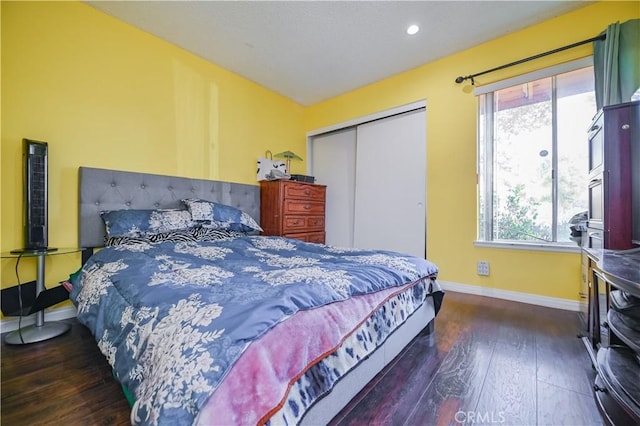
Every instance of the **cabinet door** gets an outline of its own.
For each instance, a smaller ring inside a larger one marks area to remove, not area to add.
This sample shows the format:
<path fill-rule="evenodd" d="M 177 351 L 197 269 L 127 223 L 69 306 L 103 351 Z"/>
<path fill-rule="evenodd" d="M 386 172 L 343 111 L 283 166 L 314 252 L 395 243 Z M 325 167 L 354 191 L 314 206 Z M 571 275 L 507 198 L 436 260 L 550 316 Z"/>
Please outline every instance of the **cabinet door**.
<path fill-rule="evenodd" d="M 610 285 L 598 269 L 591 268 L 592 277 L 592 290 L 591 294 L 593 307 L 590 334 L 593 340 L 594 347 L 600 346 L 609 347 L 609 331 L 607 325 L 607 312 L 609 308 L 609 299 Z"/>
<path fill-rule="evenodd" d="M 589 258 L 587 254 L 583 252 L 581 256 L 582 263 L 581 266 L 581 284 L 579 294 L 580 302 L 580 312 L 581 318 L 585 326 L 585 331 L 589 329 L 588 325 L 589 311 L 588 312 L 589 307 L 588 303 L 589 299 Z"/>
<path fill-rule="evenodd" d="M 603 185 L 603 210 L 604 248 L 623 250 L 633 248 L 632 232 L 633 215 L 639 212 L 632 212 L 632 199 L 633 195 L 632 180 L 632 170 L 635 166 L 633 163 L 631 147 L 634 139 L 638 137 L 634 132 L 635 128 L 634 124 L 635 120 L 634 116 L 640 113 L 640 102 L 608 106 L 603 109 L 603 169 L 602 173 Z"/>
<path fill-rule="evenodd" d="M 592 126 L 589 131 L 589 172 L 591 172 L 598 168 L 601 168 L 603 164 L 603 144 L 602 115 L 601 115 Z"/>
<path fill-rule="evenodd" d="M 590 180 L 588 188 L 588 201 L 589 205 L 588 214 L 588 226 L 591 228 L 603 229 L 604 211 L 604 183 L 603 176 L 599 175 Z"/>

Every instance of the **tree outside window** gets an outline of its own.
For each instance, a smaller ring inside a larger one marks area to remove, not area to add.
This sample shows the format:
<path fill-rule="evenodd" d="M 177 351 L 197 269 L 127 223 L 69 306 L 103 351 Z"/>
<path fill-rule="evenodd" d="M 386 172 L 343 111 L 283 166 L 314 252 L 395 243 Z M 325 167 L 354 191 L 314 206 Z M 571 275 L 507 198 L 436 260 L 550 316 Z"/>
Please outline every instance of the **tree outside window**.
<path fill-rule="evenodd" d="M 479 146 L 479 239 L 485 241 L 511 241 L 549 243 L 570 243 L 570 221 L 573 216 L 587 210 L 587 130 L 596 110 L 592 67 L 583 68 L 503 88 L 480 95 Z"/>

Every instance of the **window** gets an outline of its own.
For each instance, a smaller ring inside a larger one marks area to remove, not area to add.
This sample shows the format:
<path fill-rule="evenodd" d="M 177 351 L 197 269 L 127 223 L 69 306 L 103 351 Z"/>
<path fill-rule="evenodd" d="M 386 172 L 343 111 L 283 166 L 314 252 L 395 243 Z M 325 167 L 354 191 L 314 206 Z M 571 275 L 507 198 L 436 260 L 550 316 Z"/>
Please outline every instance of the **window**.
<path fill-rule="evenodd" d="M 570 219 L 587 210 L 587 129 L 596 111 L 593 68 L 590 60 L 582 60 L 479 88 L 479 111 L 478 136 L 479 240 L 494 242 L 558 244 L 576 244 L 571 240 Z"/>

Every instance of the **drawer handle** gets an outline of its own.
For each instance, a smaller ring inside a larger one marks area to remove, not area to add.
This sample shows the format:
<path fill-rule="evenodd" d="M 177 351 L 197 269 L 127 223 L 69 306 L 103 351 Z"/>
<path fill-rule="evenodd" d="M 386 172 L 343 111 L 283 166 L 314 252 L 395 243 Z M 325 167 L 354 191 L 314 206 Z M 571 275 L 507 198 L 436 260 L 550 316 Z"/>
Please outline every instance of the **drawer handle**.
<path fill-rule="evenodd" d="M 595 131 L 601 128 L 600 127 L 599 125 L 593 125 L 590 130 L 591 131 Z"/>
<path fill-rule="evenodd" d="M 596 178 L 598 179 L 594 179 L 589 182 L 589 186 L 590 188 L 599 184 L 603 181 L 602 180 L 601 178 Z"/>
<path fill-rule="evenodd" d="M 306 204 L 305 203 L 304 208 L 305 210 L 309 210 L 311 207 L 310 205 Z"/>
<path fill-rule="evenodd" d="M 308 189 L 307 188 L 304 192 L 305 195 L 310 195 L 311 193 L 312 192 Z"/>

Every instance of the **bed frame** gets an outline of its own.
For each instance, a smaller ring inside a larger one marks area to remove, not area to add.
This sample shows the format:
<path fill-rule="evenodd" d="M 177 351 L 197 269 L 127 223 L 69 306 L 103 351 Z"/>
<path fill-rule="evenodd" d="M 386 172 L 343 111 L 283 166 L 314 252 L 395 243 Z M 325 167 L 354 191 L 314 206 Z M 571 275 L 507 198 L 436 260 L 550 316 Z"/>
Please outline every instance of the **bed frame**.
<path fill-rule="evenodd" d="M 260 223 L 260 188 L 256 185 L 244 184 L 180 177 L 82 167 L 79 167 L 79 247 L 87 248 L 83 253 L 83 264 L 95 249 L 104 245 L 105 227 L 100 215 L 101 210 L 136 209 L 177 208 L 182 206 L 181 199 L 188 198 L 198 198 L 230 205 L 243 210 Z M 332 391 L 313 405 L 304 416 L 302 423 L 311 425 L 326 424 L 338 414 L 360 390 L 405 348 L 422 330 L 426 329 L 429 333 L 433 333 L 435 313 L 433 297 L 428 297 L 426 302 L 373 353 L 359 364 L 337 383 Z"/>

